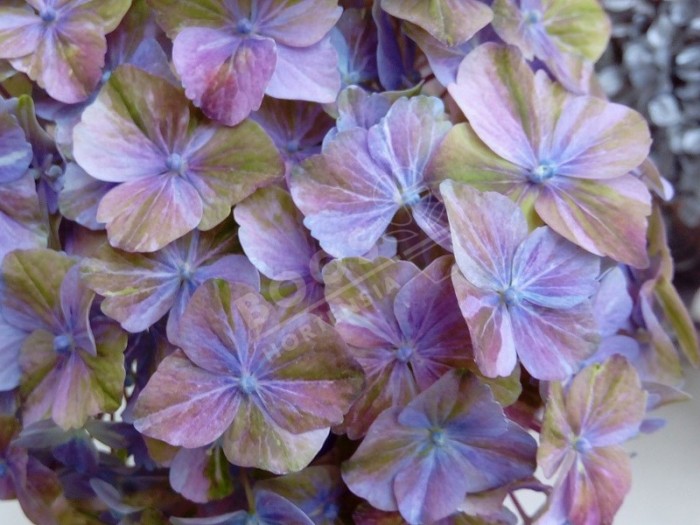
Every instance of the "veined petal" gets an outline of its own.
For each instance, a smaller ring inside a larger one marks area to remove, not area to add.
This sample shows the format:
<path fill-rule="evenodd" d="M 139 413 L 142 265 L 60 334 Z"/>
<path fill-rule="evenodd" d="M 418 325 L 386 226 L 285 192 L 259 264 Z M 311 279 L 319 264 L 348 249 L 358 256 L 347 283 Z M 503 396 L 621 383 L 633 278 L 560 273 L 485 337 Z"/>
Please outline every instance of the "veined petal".
<path fill-rule="evenodd" d="M 265 94 L 280 99 L 303 100 L 321 103 L 329 103 L 334 102 L 341 87 L 340 75 L 338 69 L 338 55 L 331 42 L 330 36 L 311 46 L 300 48 L 277 44 L 277 60 L 274 71 L 265 90 Z"/>
<path fill-rule="evenodd" d="M 173 61 L 185 87 L 187 96 L 210 117 L 231 126 L 241 122 L 253 111 L 260 107 L 264 92 L 274 72 L 277 59 L 275 42 L 271 39 L 257 37 L 241 38 L 233 32 L 201 27 L 189 27 L 182 30 L 175 39 L 173 49 Z"/>
<path fill-rule="evenodd" d="M 336 0 L 299 0 L 292 2 L 285 0 L 257 0 L 256 5 L 256 16 L 254 21 L 260 33 L 271 38 L 278 42 L 287 46 L 298 47 L 306 47 L 315 44 L 326 35 L 340 18 L 342 11 Z M 312 20 L 309 19 L 309 14 L 313 13 Z"/>
<path fill-rule="evenodd" d="M 30 144 L 26 140 L 24 131 L 15 118 L 10 113 L 2 113 L 0 116 L 0 184 L 12 182 L 22 177 L 26 171 L 32 159 L 32 149 Z"/>

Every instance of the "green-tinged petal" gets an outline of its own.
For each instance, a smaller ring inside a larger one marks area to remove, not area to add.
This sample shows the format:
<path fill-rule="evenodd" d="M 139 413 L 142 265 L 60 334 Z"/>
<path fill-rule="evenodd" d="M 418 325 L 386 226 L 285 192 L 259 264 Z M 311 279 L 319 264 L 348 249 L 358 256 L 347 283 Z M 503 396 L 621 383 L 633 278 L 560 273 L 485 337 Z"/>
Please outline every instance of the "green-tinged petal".
<path fill-rule="evenodd" d="M 329 429 L 320 429 L 296 434 L 286 431 L 267 418 L 253 402 L 247 400 L 242 402 L 233 422 L 223 437 L 223 448 L 228 460 L 238 466 L 259 468 L 278 474 L 299 471 L 306 467 L 321 449 L 329 433 Z"/>
<path fill-rule="evenodd" d="M 487 25 L 493 19 L 493 13 L 487 5 L 477 0 L 381 0 L 381 6 L 387 13 L 420 26 L 445 45 L 450 46 L 458 45 L 468 40 L 478 31 Z"/>

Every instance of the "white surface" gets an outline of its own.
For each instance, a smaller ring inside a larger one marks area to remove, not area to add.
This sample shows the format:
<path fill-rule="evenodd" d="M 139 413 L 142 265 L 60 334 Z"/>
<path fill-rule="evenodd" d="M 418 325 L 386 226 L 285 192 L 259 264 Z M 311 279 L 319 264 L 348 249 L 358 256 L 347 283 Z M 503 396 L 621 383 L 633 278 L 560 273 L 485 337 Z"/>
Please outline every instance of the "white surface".
<path fill-rule="evenodd" d="M 653 415 L 667 419 L 666 427 L 652 435 L 643 435 L 627 444 L 627 450 L 632 454 L 633 478 L 632 489 L 615 521 L 615 525 L 700 525 L 700 372 L 689 374 L 686 391 L 695 397 L 692 401 L 669 406 L 657 411 Z M 24 525 L 30 523 L 23 515 L 17 503 L 0 501 L 0 525 Z"/>

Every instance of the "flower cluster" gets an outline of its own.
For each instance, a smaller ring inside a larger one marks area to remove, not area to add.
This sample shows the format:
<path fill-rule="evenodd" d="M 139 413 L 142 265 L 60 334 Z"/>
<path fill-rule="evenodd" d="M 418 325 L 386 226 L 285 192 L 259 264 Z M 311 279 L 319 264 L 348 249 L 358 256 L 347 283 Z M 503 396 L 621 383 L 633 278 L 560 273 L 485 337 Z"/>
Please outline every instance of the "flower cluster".
<path fill-rule="evenodd" d="M 683 364 L 700 365 L 700 351 L 692 322 L 672 283 L 673 268 L 658 203 L 669 196 L 667 184 L 648 156 L 652 137 L 642 115 L 605 99 L 592 67 L 607 45 L 611 25 L 596 0 L 183 0 L 8 0 L 0 8 L 0 496 L 18 499 L 28 517 L 39 525 L 90 524 L 505 524 L 526 523 L 590 525 L 610 524 L 630 487 L 630 462 L 621 444 L 662 426 L 649 411 L 687 396 L 681 391 Z M 521 490 L 537 490 L 547 497 L 537 513 L 527 516 L 516 498 Z"/>

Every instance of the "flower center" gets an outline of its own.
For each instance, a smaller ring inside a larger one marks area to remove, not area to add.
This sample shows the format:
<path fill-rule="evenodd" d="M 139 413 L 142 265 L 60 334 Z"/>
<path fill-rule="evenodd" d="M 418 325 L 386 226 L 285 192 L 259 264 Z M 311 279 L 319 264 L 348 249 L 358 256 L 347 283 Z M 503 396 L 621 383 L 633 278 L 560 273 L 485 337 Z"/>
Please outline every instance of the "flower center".
<path fill-rule="evenodd" d="M 290 140 L 286 145 L 286 149 L 288 153 L 295 153 L 299 151 L 300 147 L 299 141 L 297 140 Z"/>
<path fill-rule="evenodd" d="M 524 19 L 525 23 L 530 25 L 535 24 L 541 21 L 543 15 L 539 11 L 533 10 L 527 10 L 524 14 Z"/>
<path fill-rule="evenodd" d="M 44 23 L 48 24 L 55 21 L 57 14 L 55 10 L 51 7 L 47 7 L 41 11 L 39 15 L 41 19 Z"/>
<path fill-rule="evenodd" d="M 112 71 L 108 69 L 104 71 L 101 77 L 101 82 L 104 83 L 105 83 L 111 78 L 112 72 Z"/>
<path fill-rule="evenodd" d="M 430 438 L 433 445 L 437 447 L 441 447 L 444 446 L 447 440 L 445 433 L 442 429 L 432 429 L 431 432 Z"/>
<path fill-rule="evenodd" d="M 184 263 L 183 263 L 179 270 L 179 274 L 181 279 L 185 281 L 189 281 L 192 277 L 194 272 L 193 273 L 193 269 L 190 264 L 191 263 L 186 262 Z"/>
<path fill-rule="evenodd" d="M 520 302 L 520 295 L 518 291 L 513 288 L 508 288 L 501 293 L 501 298 L 502 302 L 508 306 L 513 306 Z"/>
<path fill-rule="evenodd" d="M 421 187 L 412 187 L 410 188 L 406 188 L 401 194 L 399 203 L 401 206 L 410 207 L 417 205 L 422 199 L 421 194 Z"/>
<path fill-rule="evenodd" d="M 236 29 L 239 34 L 244 34 L 246 35 L 251 33 L 253 28 L 252 22 L 247 18 L 241 18 L 237 23 Z"/>
<path fill-rule="evenodd" d="M 176 173 L 182 176 L 186 170 L 186 163 L 182 157 L 177 153 L 173 153 L 168 156 L 166 162 L 166 166 L 168 170 Z"/>
<path fill-rule="evenodd" d="M 588 453 L 592 449 L 592 445 L 590 443 L 586 438 L 582 437 L 577 437 L 573 444 L 573 448 L 579 453 L 583 454 Z"/>
<path fill-rule="evenodd" d="M 546 161 L 540 163 L 535 169 L 530 172 L 528 176 L 529 180 L 535 183 L 541 183 L 546 181 L 550 179 L 556 175 L 556 171 L 557 167 L 554 163 Z"/>
<path fill-rule="evenodd" d="M 69 334 L 60 334 L 62 335 L 55 336 L 53 342 L 53 347 L 55 352 L 61 355 L 67 354 L 73 349 L 74 343 L 73 337 Z"/>
<path fill-rule="evenodd" d="M 243 374 L 239 381 L 239 386 L 241 391 L 246 395 L 251 395 L 256 391 L 258 387 L 258 383 L 256 379 L 251 375 L 247 374 Z"/>
<path fill-rule="evenodd" d="M 408 363 L 413 355 L 413 348 L 408 345 L 403 345 L 398 348 L 396 355 L 397 360 L 403 363 Z"/>

